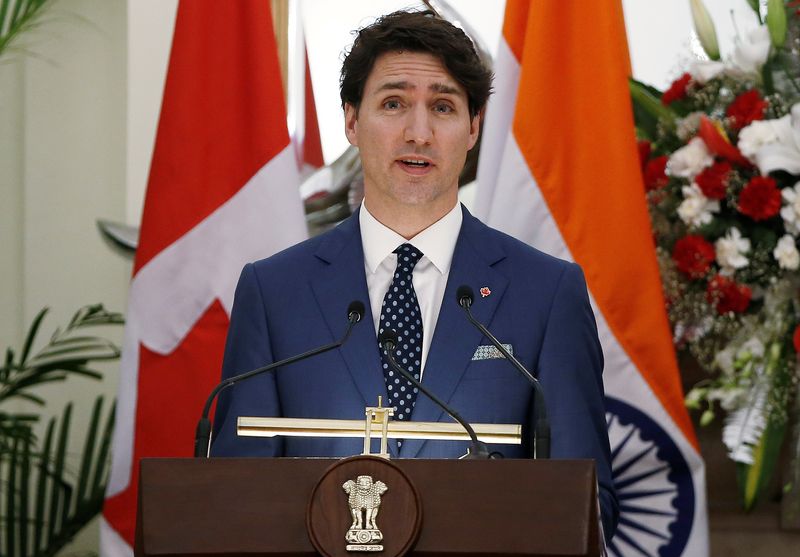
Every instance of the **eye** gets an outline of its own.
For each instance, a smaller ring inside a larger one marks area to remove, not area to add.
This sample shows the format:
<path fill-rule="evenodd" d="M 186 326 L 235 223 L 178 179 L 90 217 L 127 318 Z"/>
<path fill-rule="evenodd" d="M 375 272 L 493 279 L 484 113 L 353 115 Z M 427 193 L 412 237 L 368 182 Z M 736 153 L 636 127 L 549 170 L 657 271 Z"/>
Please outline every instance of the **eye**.
<path fill-rule="evenodd" d="M 443 102 L 439 102 L 434 105 L 434 111 L 438 113 L 444 114 L 448 114 L 454 111 L 454 108 L 448 103 Z"/>
<path fill-rule="evenodd" d="M 387 109 L 388 110 L 395 110 L 400 108 L 400 102 L 396 99 L 389 99 L 383 103 L 383 108 Z"/>

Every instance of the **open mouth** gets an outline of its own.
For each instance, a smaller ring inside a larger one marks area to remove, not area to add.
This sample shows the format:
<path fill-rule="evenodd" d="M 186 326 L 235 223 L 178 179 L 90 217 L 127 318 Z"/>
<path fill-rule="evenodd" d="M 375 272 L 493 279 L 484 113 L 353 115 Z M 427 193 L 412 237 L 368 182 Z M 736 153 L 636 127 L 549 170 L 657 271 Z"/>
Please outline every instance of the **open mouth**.
<path fill-rule="evenodd" d="M 426 161 L 421 160 L 409 159 L 401 159 L 397 162 L 408 168 L 421 169 L 427 168 L 431 166 L 431 163 Z"/>

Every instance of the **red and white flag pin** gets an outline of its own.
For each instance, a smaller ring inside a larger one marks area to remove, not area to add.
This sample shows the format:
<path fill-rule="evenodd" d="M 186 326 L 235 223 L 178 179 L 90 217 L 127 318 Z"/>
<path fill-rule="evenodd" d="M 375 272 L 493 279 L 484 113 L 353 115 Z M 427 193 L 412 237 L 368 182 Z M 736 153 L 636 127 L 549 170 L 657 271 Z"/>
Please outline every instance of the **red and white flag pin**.
<path fill-rule="evenodd" d="M 489 287 L 488 287 L 485 286 L 480 288 L 480 293 L 483 298 L 488 297 L 491 293 L 491 291 Z"/>

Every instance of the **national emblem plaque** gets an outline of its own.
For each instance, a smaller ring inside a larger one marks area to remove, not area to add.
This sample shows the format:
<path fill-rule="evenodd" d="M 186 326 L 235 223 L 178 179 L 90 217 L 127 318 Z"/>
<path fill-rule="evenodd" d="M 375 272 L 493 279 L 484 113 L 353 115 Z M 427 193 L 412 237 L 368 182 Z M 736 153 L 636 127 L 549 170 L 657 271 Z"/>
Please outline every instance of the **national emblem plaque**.
<path fill-rule="evenodd" d="M 405 473 L 387 459 L 371 456 L 356 456 L 338 462 L 326 470 L 312 492 L 307 514 L 307 527 L 310 540 L 319 553 L 325 557 L 346 557 L 357 552 L 381 552 L 382 557 L 402 557 L 415 543 L 420 531 L 422 512 L 421 502 L 417 490 Z M 383 528 L 379 528 L 378 519 L 379 511 Z"/>

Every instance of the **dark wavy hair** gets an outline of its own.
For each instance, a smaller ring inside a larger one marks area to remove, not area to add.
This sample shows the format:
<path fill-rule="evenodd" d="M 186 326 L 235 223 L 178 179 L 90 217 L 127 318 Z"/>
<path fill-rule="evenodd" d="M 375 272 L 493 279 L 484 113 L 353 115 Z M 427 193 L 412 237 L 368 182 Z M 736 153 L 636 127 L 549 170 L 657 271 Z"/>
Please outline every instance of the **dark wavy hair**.
<path fill-rule="evenodd" d="M 377 58 L 384 53 L 401 51 L 429 53 L 437 57 L 452 76 L 466 90 L 470 113 L 473 118 L 483 109 L 492 91 L 492 73 L 481 61 L 471 40 L 462 30 L 437 16 L 433 11 L 398 11 L 382 16 L 373 23 L 357 32 L 354 43 L 344 59 L 340 79 L 340 94 L 343 108 L 347 103 L 358 109 L 362 99 L 365 84 Z"/>

